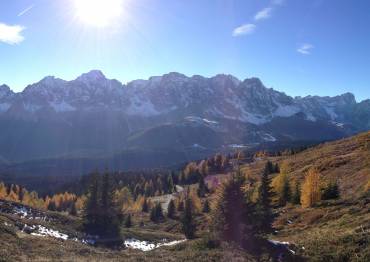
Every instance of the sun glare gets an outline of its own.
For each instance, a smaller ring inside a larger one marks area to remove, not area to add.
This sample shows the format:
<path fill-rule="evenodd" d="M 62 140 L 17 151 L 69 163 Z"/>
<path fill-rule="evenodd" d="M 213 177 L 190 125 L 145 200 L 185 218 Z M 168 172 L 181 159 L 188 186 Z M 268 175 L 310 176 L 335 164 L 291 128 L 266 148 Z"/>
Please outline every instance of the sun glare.
<path fill-rule="evenodd" d="M 75 6 L 76 14 L 79 20 L 88 25 L 99 27 L 106 27 L 111 25 L 121 16 L 122 12 L 122 4 L 123 0 L 74 0 Z"/>

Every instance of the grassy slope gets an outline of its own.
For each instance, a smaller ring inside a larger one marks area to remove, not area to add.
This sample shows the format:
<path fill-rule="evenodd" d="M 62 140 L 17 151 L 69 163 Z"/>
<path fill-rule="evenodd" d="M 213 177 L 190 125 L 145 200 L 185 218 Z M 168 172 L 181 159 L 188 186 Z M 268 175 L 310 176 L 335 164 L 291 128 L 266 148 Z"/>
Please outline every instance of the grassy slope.
<path fill-rule="evenodd" d="M 308 169 L 314 166 L 318 169 L 324 181 L 337 180 L 339 184 L 342 199 L 329 201 L 324 201 L 314 208 L 304 209 L 299 206 L 288 206 L 284 208 L 276 209 L 278 216 L 274 224 L 278 232 L 272 238 L 290 242 L 296 244 L 298 253 L 306 257 L 311 261 L 370 261 L 370 194 L 364 194 L 365 186 L 370 179 L 370 131 L 350 138 L 322 144 L 291 156 L 270 157 L 269 160 L 280 163 L 284 162 L 288 164 L 288 172 L 292 181 L 298 180 L 302 182 Z M 266 162 L 262 160 L 243 166 L 243 170 L 253 178 L 257 180 Z"/>
<path fill-rule="evenodd" d="M 269 158 L 274 162 L 288 161 L 289 171 L 292 179 L 302 180 L 306 171 L 312 166 L 318 167 L 324 178 L 338 178 L 343 199 L 332 201 L 325 201 L 316 207 L 308 209 L 303 209 L 298 206 L 288 206 L 276 210 L 278 215 L 274 225 L 278 232 L 270 238 L 295 243 L 297 252 L 313 261 L 370 261 L 369 239 L 370 231 L 370 212 L 369 195 L 363 195 L 363 187 L 369 179 L 369 157 L 370 131 L 355 137 L 325 144 L 304 151 L 295 155 Z M 219 248 L 207 249 L 201 239 L 186 242 L 177 246 L 160 248 L 149 252 L 143 252 L 129 249 L 117 251 L 101 248 L 95 248 L 73 241 L 65 241 L 49 238 L 31 236 L 14 230 L 14 225 L 17 219 L 13 217 L 0 214 L 0 261 L 41 260 L 65 260 L 72 261 L 80 260 L 144 261 L 255 261 L 256 259 L 235 247 L 223 245 Z M 124 236 L 141 239 L 152 240 L 165 238 L 172 239 L 180 239 L 184 237 L 179 233 L 179 221 L 169 220 L 164 223 L 156 224 L 149 222 L 148 215 L 138 214 L 134 216 L 135 226 L 129 230 L 123 229 Z M 44 222 L 46 226 L 68 233 L 78 232 L 79 219 L 53 213 L 59 218 L 52 222 Z M 243 166 L 243 170 L 257 179 L 266 161 L 262 160 Z M 199 237 L 207 231 L 207 222 L 199 216 Z M 145 220 L 145 227 L 138 227 L 138 221 Z M 4 222 L 13 225 L 7 227 Z"/>

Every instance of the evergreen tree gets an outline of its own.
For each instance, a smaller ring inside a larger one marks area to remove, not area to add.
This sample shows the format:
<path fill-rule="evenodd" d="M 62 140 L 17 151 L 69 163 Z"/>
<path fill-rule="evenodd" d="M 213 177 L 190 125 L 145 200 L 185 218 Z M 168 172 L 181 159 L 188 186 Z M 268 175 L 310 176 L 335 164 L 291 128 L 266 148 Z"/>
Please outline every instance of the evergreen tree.
<path fill-rule="evenodd" d="M 184 203 L 181 199 L 178 204 L 177 211 L 179 212 L 183 212 L 184 210 Z"/>
<path fill-rule="evenodd" d="M 181 217 L 182 229 L 182 230 L 184 234 L 187 239 L 193 239 L 195 236 L 196 227 L 193 216 L 193 208 L 192 201 L 190 198 L 186 198 L 185 200 L 185 204 L 184 211 Z"/>
<path fill-rule="evenodd" d="M 294 205 L 300 204 L 301 200 L 300 184 L 297 182 L 296 181 L 294 188 L 294 192 L 293 192 L 291 200 L 292 204 L 296 204 Z"/>
<path fill-rule="evenodd" d="M 119 214 L 118 209 L 113 199 L 114 192 L 110 175 L 107 171 L 103 176 L 101 194 L 100 209 L 101 211 L 99 224 L 102 235 L 110 238 L 114 242 L 121 242 L 120 231 Z"/>
<path fill-rule="evenodd" d="M 324 189 L 323 187 L 322 198 L 323 200 L 336 199 L 338 199 L 340 194 L 339 193 L 339 188 L 337 182 L 330 182 Z"/>
<path fill-rule="evenodd" d="M 75 216 L 77 215 L 77 211 L 75 202 L 72 202 L 71 205 L 69 212 L 70 215 Z"/>
<path fill-rule="evenodd" d="M 199 197 L 204 197 L 207 192 L 208 194 L 208 189 L 203 176 L 201 176 L 200 181 L 199 179 L 197 193 Z"/>
<path fill-rule="evenodd" d="M 167 212 L 167 217 L 172 219 L 173 217 L 174 219 L 175 211 L 175 204 L 173 200 L 171 199 L 168 205 Z"/>
<path fill-rule="evenodd" d="M 142 212 L 148 213 L 147 212 L 149 211 L 149 207 L 148 202 L 146 197 L 144 197 L 144 200 L 142 206 Z"/>
<path fill-rule="evenodd" d="M 280 204 L 284 206 L 289 200 L 290 202 L 291 196 L 291 191 L 288 176 L 284 176 L 287 178 L 283 180 L 282 196 L 280 200 Z"/>
<path fill-rule="evenodd" d="M 85 230 L 89 233 L 95 234 L 98 233 L 99 211 L 100 208 L 99 203 L 99 173 L 95 173 L 90 175 L 90 185 L 88 191 L 87 201 L 86 201 L 84 209 L 84 224 Z M 51 200 L 49 206 L 54 202 L 54 206 L 55 205 L 55 201 Z M 52 206 L 51 206 L 52 209 L 54 207 Z M 49 210 L 51 208 L 49 207 L 48 207 Z"/>
<path fill-rule="evenodd" d="M 204 213 L 209 213 L 210 211 L 210 207 L 208 199 L 206 199 L 206 201 L 204 203 L 202 211 Z"/>
<path fill-rule="evenodd" d="M 258 195 L 256 209 L 256 214 L 257 228 L 260 233 L 266 232 L 268 233 L 272 231 L 273 213 L 272 214 L 271 203 L 272 194 L 271 190 L 269 174 L 270 170 L 269 171 L 270 166 L 269 161 L 266 165 L 261 178 L 261 184 L 258 190 Z"/>
<path fill-rule="evenodd" d="M 158 222 L 164 218 L 163 216 L 163 212 L 162 207 L 160 203 L 156 203 L 156 205 L 151 209 L 150 216 L 150 220 L 154 222 Z"/>
<path fill-rule="evenodd" d="M 126 228 L 130 228 L 132 225 L 131 214 L 128 214 L 126 217 L 125 222 L 125 226 Z"/>
<path fill-rule="evenodd" d="M 171 174 L 170 173 L 167 177 L 167 186 L 168 190 L 167 193 L 173 193 L 175 190 L 174 182 Z"/>
<path fill-rule="evenodd" d="M 235 242 L 239 244 L 251 244 L 255 234 L 255 227 L 251 216 L 253 213 L 253 207 L 251 203 L 247 203 L 242 188 L 244 182 L 244 178 L 238 171 L 227 181 L 223 183 L 217 194 L 216 205 L 213 211 L 213 229 L 220 238 L 225 241 Z"/>

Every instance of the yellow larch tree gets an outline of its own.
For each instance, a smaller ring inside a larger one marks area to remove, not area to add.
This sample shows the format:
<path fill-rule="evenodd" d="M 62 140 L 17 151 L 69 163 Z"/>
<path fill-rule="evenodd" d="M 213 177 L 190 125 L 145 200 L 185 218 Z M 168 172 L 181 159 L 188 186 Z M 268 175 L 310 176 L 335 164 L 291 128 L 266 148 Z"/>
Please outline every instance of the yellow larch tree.
<path fill-rule="evenodd" d="M 301 197 L 301 203 L 302 207 L 310 207 L 321 200 L 320 181 L 320 176 L 319 172 L 315 169 L 311 168 L 305 178 L 305 180 L 302 186 Z"/>

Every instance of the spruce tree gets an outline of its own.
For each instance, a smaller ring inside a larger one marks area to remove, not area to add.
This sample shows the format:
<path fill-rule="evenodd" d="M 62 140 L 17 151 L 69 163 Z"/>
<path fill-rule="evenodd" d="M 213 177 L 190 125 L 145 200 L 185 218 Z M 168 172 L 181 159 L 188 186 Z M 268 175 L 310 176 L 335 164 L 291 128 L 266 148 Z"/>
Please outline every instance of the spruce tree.
<path fill-rule="evenodd" d="M 121 242 L 119 213 L 118 209 L 113 199 L 114 191 L 110 175 L 107 171 L 103 176 L 101 191 L 100 210 L 100 219 L 99 224 L 101 235 L 110 239 L 112 244 Z"/>
<path fill-rule="evenodd" d="M 130 228 L 132 225 L 131 214 L 128 214 L 126 217 L 125 222 L 125 226 L 126 228 Z"/>
<path fill-rule="evenodd" d="M 147 212 L 149 211 L 149 207 L 148 202 L 146 197 L 145 196 L 142 206 L 142 212 L 148 213 Z"/>
<path fill-rule="evenodd" d="M 205 213 L 209 213 L 210 211 L 210 207 L 208 199 L 207 198 L 203 205 L 202 212 Z"/>
<path fill-rule="evenodd" d="M 198 186 L 197 193 L 199 197 L 204 197 L 207 192 L 208 194 L 208 189 L 203 176 L 201 176 L 199 182 L 198 181 Z"/>
<path fill-rule="evenodd" d="M 301 198 L 300 185 L 298 182 L 296 182 L 294 188 L 294 192 L 293 192 L 291 200 L 292 204 L 296 204 L 294 205 L 300 204 L 301 199 L 299 198 Z"/>
<path fill-rule="evenodd" d="M 283 185 L 282 190 L 280 201 L 280 205 L 285 206 L 288 201 L 290 201 L 291 197 L 291 191 L 289 182 L 288 177 L 289 176 L 285 176 L 283 181 Z"/>
<path fill-rule="evenodd" d="M 168 205 L 167 212 L 167 217 L 172 219 L 173 217 L 174 219 L 175 213 L 175 208 L 176 210 L 175 206 L 174 201 L 171 199 Z"/>
<path fill-rule="evenodd" d="M 75 216 L 77 215 L 77 211 L 75 202 L 73 201 L 71 204 L 69 212 L 70 215 Z"/>
<path fill-rule="evenodd" d="M 182 229 L 182 230 L 184 234 L 187 239 L 193 239 L 195 236 L 196 227 L 193 216 L 193 206 L 192 201 L 191 199 L 187 197 L 185 200 L 185 204 L 184 211 L 181 217 Z"/>
<path fill-rule="evenodd" d="M 239 172 L 234 173 L 230 179 L 222 184 L 220 189 L 217 194 L 215 209 L 213 211 L 213 229 L 223 241 L 235 242 L 239 244 L 252 243 L 255 234 L 254 231 L 255 229 L 251 215 L 253 214 L 253 205 L 247 202 L 241 187 L 244 185 L 244 176 Z"/>
<path fill-rule="evenodd" d="M 268 233 L 272 231 L 272 226 L 273 216 L 271 206 L 272 191 L 271 190 L 269 174 L 270 172 L 270 164 L 268 164 L 272 162 L 267 162 L 261 178 L 261 184 L 258 190 L 258 195 L 256 208 L 257 226 L 258 232 L 263 233 Z"/>
<path fill-rule="evenodd" d="M 180 200 L 178 204 L 177 211 L 179 212 L 183 212 L 184 210 L 184 201 Z"/>
<path fill-rule="evenodd" d="M 84 226 L 85 230 L 89 233 L 94 234 L 98 233 L 99 213 L 100 206 L 99 205 L 99 173 L 94 173 L 89 176 L 90 184 L 88 191 L 87 200 L 85 204 L 84 211 Z M 55 201 L 51 200 L 48 208 L 56 209 Z"/>

